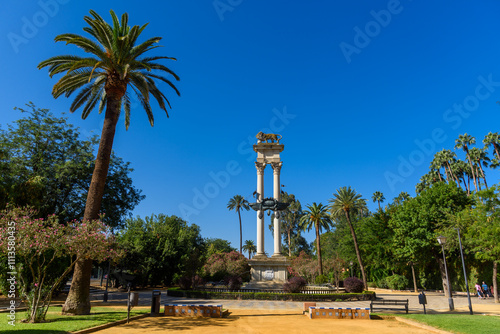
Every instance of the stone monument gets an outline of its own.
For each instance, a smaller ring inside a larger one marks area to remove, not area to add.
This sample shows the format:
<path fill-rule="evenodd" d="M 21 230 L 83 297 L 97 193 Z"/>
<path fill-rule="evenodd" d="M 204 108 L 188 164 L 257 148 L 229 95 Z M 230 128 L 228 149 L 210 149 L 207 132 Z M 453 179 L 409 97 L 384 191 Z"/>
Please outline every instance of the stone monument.
<path fill-rule="evenodd" d="M 252 208 L 257 211 L 257 250 L 256 254 L 249 262 L 251 269 L 251 281 L 249 286 L 254 287 L 281 287 L 287 280 L 287 268 L 290 264 L 289 259 L 281 254 L 281 238 L 280 211 L 287 207 L 287 205 L 279 202 L 280 198 L 280 173 L 282 165 L 280 158 L 280 152 L 284 150 L 284 145 L 279 143 L 281 139 L 281 135 L 273 134 L 266 134 L 259 132 L 256 137 L 258 138 L 257 144 L 253 145 L 254 151 L 257 152 L 257 160 L 255 164 L 257 171 L 257 188 L 255 195 L 257 202 L 250 204 Z M 274 212 L 274 252 L 270 258 L 265 254 L 264 245 L 264 214 L 266 210 Z M 273 198 L 264 198 L 264 172 L 267 165 L 271 165 L 273 172 Z"/>

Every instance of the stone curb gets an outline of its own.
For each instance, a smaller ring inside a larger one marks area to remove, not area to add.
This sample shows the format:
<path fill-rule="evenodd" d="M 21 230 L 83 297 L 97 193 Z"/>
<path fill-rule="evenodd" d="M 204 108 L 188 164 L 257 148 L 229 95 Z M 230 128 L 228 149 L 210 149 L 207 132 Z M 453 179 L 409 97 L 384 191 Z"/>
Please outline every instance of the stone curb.
<path fill-rule="evenodd" d="M 406 323 L 406 324 L 424 329 L 430 331 L 434 333 L 445 334 L 453 334 L 453 332 L 446 331 L 427 325 L 411 320 L 395 316 L 394 319 L 400 322 Z"/>
<path fill-rule="evenodd" d="M 74 334 L 84 334 L 91 333 L 112 327 L 123 324 L 127 322 L 127 319 L 122 319 L 124 320 L 119 320 L 114 322 L 108 323 L 94 327 L 81 330 L 73 332 L 69 332 L 69 333 Z M 130 318 L 131 321 L 143 318 L 150 316 L 150 313 L 146 313 L 141 315 L 135 316 Z"/>

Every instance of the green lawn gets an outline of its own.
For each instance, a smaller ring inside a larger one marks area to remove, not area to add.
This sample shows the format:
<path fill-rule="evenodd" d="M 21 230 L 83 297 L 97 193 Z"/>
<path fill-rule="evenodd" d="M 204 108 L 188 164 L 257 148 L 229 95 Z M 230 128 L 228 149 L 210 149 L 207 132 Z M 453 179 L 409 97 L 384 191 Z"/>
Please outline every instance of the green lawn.
<path fill-rule="evenodd" d="M 82 316 L 64 316 L 60 315 L 61 311 L 61 307 L 51 307 L 47 314 L 47 322 L 43 323 L 32 324 L 22 323 L 18 321 L 14 327 L 7 324 L 6 313 L 0 313 L 0 317 L 5 318 L 0 320 L 0 333 L 7 333 L 19 331 L 23 334 L 62 334 L 71 331 L 75 331 L 123 319 L 127 318 L 126 306 L 120 307 L 93 307 L 91 311 L 92 315 Z M 151 310 L 144 308 L 137 309 L 135 308 L 130 311 L 130 317 L 137 315 L 147 313 Z M 24 318 L 25 312 L 18 312 L 17 316 L 18 320 Z"/>
<path fill-rule="evenodd" d="M 499 333 L 500 329 L 500 317 L 494 316 L 475 315 L 463 314 L 426 314 L 428 315 L 420 314 L 397 314 L 398 317 L 410 319 L 437 328 L 455 333 L 466 334 L 480 334 Z"/>

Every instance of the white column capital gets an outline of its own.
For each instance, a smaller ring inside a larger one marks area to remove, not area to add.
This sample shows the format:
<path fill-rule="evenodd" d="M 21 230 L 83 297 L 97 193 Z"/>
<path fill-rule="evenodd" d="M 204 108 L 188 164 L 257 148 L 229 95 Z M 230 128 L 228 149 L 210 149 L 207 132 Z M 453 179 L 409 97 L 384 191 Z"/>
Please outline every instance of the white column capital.
<path fill-rule="evenodd" d="M 283 162 L 279 161 L 281 162 L 272 162 L 271 165 L 273 169 L 274 174 L 279 174 L 282 166 Z"/>
<path fill-rule="evenodd" d="M 255 164 L 257 171 L 257 175 L 264 175 L 264 172 L 266 165 L 265 163 L 257 162 L 255 162 Z"/>

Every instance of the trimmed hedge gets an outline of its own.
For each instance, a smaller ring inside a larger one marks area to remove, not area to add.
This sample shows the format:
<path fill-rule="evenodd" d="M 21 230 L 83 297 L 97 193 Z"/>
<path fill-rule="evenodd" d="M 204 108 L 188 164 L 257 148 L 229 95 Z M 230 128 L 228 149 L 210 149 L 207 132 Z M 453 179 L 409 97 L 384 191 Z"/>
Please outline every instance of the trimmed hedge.
<path fill-rule="evenodd" d="M 374 300 L 376 297 L 375 292 L 369 291 L 365 291 L 362 293 L 348 293 L 316 294 L 288 293 L 274 293 L 252 292 L 212 292 L 189 290 L 182 290 L 178 288 L 169 288 L 167 291 L 167 296 L 176 297 L 196 298 L 201 299 L 216 299 L 239 300 L 261 300 L 294 301 L 359 301 Z"/>

